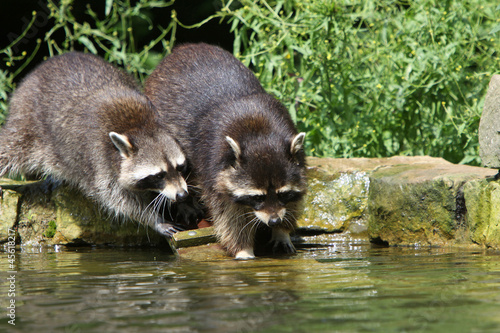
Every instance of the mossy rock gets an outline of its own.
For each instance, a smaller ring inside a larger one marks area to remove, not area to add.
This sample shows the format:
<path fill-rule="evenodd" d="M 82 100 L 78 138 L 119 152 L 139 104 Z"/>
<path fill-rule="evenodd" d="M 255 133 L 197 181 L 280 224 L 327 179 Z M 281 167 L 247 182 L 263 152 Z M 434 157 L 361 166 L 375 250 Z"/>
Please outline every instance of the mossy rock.
<path fill-rule="evenodd" d="M 423 156 L 413 157 L 396 156 L 389 158 L 317 158 L 311 157 L 307 158 L 308 170 L 308 194 L 305 199 L 305 205 L 301 216 L 298 221 L 299 231 L 338 232 L 346 231 L 358 234 L 363 234 L 367 231 L 368 217 L 368 195 L 370 184 L 369 175 L 375 170 L 383 166 L 405 165 L 409 168 L 424 163 L 448 163 L 441 159 Z"/>
<path fill-rule="evenodd" d="M 426 245 L 444 246 L 470 243 L 467 215 L 468 201 L 464 197 L 463 186 L 469 182 L 494 176 L 495 170 L 466 166 L 454 165 L 444 161 L 440 162 L 436 163 L 425 163 L 418 165 L 400 165 L 380 168 L 371 174 L 370 178 L 369 205 L 369 222 L 368 233 L 373 240 L 386 243 L 390 245 Z"/>
<path fill-rule="evenodd" d="M 469 182 L 464 187 L 464 197 L 467 204 L 467 219 L 470 231 L 470 236 L 472 241 L 482 246 L 500 249 L 500 182 L 490 178 Z"/>
<path fill-rule="evenodd" d="M 168 243 L 164 238 L 148 228 L 132 221 L 120 221 L 110 216 L 100 208 L 96 203 L 82 195 L 79 191 L 66 185 L 48 181 L 30 182 L 15 182 L 8 180 L 0 179 L 0 187 L 4 187 L 4 196 L 0 204 L 2 208 L 1 220 L 2 231 L 7 231 L 9 227 L 16 227 L 22 245 L 32 246 L 47 245 L 102 245 L 125 246 L 155 246 L 159 245 L 168 247 Z"/>
<path fill-rule="evenodd" d="M 500 182 L 492 181 L 497 170 L 452 164 L 439 158 L 421 157 L 394 157 L 381 159 L 328 159 L 308 158 L 309 193 L 306 197 L 304 210 L 298 221 L 299 235 L 305 235 L 308 231 L 321 232 L 349 232 L 391 245 L 462 245 L 473 244 L 500 249 L 500 227 L 498 221 L 500 214 Z M 0 179 L 3 195 L 0 199 L 0 222 L 1 228 L 0 241 L 5 241 L 8 228 L 17 227 L 18 238 L 23 245 L 70 245 L 159 246 L 169 247 L 165 239 L 149 229 L 134 222 L 121 222 L 105 213 L 94 202 L 68 186 L 46 182 L 18 182 Z"/>
<path fill-rule="evenodd" d="M 14 229 L 16 224 L 19 202 L 21 195 L 13 190 L 3 189 L 0 195 L 0 242 L 6 242 L 8 239 L 9 229 Z"/>
<path fill-rule="evenodd" d="M 308 194 L 305 199 L 305 203 L 301 217 L 298 221 L 298 227 L 302 229 L 329 232 L 338 232 L 349 230 L 359 233 L 366 231 L 366 217 L 365 212 L 367 205 L 369 180 L 366 172 L 352 172 L 336 173 L 330 174 L 317 169 L 309 170 Z"/>

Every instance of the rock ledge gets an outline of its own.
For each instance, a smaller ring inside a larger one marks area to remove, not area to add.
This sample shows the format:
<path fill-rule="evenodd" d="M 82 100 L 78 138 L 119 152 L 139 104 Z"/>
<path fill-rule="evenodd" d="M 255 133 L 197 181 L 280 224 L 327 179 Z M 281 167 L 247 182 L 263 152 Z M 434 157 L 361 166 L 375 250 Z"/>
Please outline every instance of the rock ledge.
<path fill-rule="evenodd" d="M 373 241 L 390 245 L 413 246 L 479 246 L 500 249 L 500 183 L 493 179 L 497 170 L 453 164 L 439 158 L 423 157 L 393 157 L 376 159 L 358 158 L 350 159 L 308 158 L 309 190 L 302 215 L 299 221 L 298 235 L 345 232 L 369 238 Z M 119 223 L 106 215 L 90 200 L 84 197 L 78 192 L 64 185 L 54 186 L 44 182 L 18 182 L 0 178 L 0 186 L 3 190 L 0 199 L 0 241 L 5 243 L 9 229 L 17 229 L 19 244 L 24 245 L 80 245 L 151 246 L 166 245 L 166 241 L 150 230 L 131 221 Z"/>

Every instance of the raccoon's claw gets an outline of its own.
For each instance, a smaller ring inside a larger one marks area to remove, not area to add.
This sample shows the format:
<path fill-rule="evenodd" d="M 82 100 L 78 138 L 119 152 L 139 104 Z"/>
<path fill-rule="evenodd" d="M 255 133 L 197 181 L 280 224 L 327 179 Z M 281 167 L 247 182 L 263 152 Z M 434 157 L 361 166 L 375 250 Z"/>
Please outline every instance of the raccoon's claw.
<path fill-rule="evenodd" d="M 296 253 L 296 249 L 292 243 L 288 232 L 278 229 L 273 229 L 272 237 L 270 241 L 272 245 L 272 250 L 274 254 L 279 253 L 292 254 Z"/>
<path fill-rule="evenodd" d="M 184 231 L 186 229 L 182 227 L 183 226 L 167 223 L 157 223 L 155 226 L 156 231 L 162 235 L 163 235 L 170 238 L 176 233 L 180 231 Z"/>
<path fill-rule="evenodd" d="M 275 254 L 279 253 L 292 254 L 296 253 L 296 250 L 294 246 L 291 242 L 289 243 L 275 242 L 273 246 L 273 253 Z"/>

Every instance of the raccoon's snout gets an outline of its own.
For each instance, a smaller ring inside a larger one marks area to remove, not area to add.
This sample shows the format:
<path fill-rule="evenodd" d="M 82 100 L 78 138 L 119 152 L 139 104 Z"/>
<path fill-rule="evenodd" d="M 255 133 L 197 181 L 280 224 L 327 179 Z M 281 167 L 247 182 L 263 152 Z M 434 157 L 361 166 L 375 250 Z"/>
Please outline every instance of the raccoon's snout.
<path fill-rule="evenodd" d="M 183 191 L 181 192 L 176 194 L 176 199 L 174 199 L 178 202 L 181 202 L 187 199 L 188 195 L 189 194 L 185 191 Z"/>
<path fill-rule="evenodd" d="M 181 178 L 176 181 L 172 180 L 166 184 L 166 185 L 162 191 L 160 191 L 162 194 L 166 196 L 169 200 L 174 201 L 178 201 L 180 202 L 186 200 L 189 194 L 188 193 L 187 184 L 183 178 Z"/>
<path fill-rule="evenodd" d="M 284 207 L 276 212 L 271 212 L 262 210 L 253 211 L 257 218 L 258 218 L 263 222 L 270 227 L 274 227 L 279 225 L 282 224 L 284 216 L 285 216 L 286 210 Z"/>
<path fill-rule="evenodd" d="M 282 223 L 282 219 L 279 217 L 275 217 L 277 218 L 270 218 L 268 222 L 268 226 L 270 227 L 273 227 L 278 225 Z"/>
<path fill-rule="evenodd" d="M 180 202 L 181 202 L 187 199 L 188 195 L 188 193 L 186 189 L 182 188 L 179 189 L 172 185 L 168 185 L 161 193 L 166 196 L 169 200 Z"/>

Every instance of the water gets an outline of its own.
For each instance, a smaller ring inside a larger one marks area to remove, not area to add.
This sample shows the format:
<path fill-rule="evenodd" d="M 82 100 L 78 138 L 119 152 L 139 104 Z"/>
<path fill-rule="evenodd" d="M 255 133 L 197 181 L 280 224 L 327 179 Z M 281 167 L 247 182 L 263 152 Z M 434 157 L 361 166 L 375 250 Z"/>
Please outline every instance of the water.
<path fill-rule="evenodd" d="M 208 253 L 188 254 L 177 257 L 156 249 L 98 249 L 94 248 L 17 250 L 15 282 L 15 326 L 8 324 L 7 308 L 9 304 L 7 274 L 9 263 L 5 252 L 0 253 L 0 270 L 2 274 L 0 331 L 11 332 L 317 332 L 500 332 L 500 256 L 497 252 L 373 247 L 365 240 L 331 236 L 329 246 L 303 247 L 296 256 L 276 258 L 266 257 L 251 261 L 234 261 L 207 248 Z"/>

